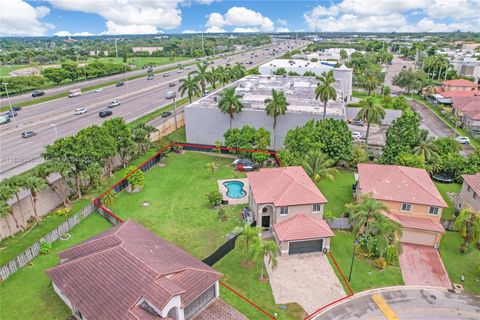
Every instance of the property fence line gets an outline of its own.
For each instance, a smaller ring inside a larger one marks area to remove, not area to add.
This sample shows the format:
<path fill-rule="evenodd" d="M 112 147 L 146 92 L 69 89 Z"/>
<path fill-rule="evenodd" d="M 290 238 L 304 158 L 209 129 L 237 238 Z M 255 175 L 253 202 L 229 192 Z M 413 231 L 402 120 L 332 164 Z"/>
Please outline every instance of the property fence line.
<path fill-rule="evenodd" d="M 227 254 L 232 251 L 235 247 L 236 241 L 239 235 L 237 235 L 232 238 L 228 240 L 217 249 L 216 251 L 206 258 L 201 261 L 208 265 L 212 266 L 220 260 Z"/>
<path fill-rule="evenodd" d="M 16 257 L 0 268 L 0 276 L 3 282 L 9 277 L 27 264 L 40 254 L 41 243 L 46 242 L 53 243 L 59 239 L 71 229 L 95 211 L 95 205 L 90 204 L 72 216 L 56 228 L 36 242 Z"/>
<path fill-rule="evenodd" d="M 450 231 L 455 231 L 454 226 L 454 224 L 455 220 L 451 220 L 441 219 L 440 222 L 445 230 Z"/>

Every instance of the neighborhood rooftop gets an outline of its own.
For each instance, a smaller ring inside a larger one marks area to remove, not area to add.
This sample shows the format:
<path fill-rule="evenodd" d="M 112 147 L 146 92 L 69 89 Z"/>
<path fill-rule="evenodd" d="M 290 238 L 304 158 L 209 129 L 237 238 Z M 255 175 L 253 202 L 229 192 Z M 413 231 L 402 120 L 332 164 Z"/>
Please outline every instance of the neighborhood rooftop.
<path fill-rule="evenodd" d="M 299 213 L 274 225 L 274 229 L 279 241 L 284 241 L 307 240 L 321 238 L 327 238 L 335 236 L 333 232 L 325 221 L 321 217 L 302 213 Z"/>
<path fill-rule="evenodd" d="M 235 82 L 230 86 L 236 86 L 236 93 L 240 96 L 245 108 L 264 111 L 265 107 L 265 99 L 271 98 L 273 89 L 283 91 L 289 104 L 287 113 L 323 114 L 323 103 L 315 98 L 315 91 L 318 81 L 313 77 L 285 76 L 250 75 Z M 345 114 L 345 106 L 341 94 L 341 82 L 336 81 L 333 85 L 337 91 L 337 100 L 330 100 L 327 104 L 327 116 L 343 117 Z M 217 109 L 219 96 L 223 88 L 211 94 L 192 103 L 186 108 L 204 108 Z"/>
<path fill-rule="evenodd" d="M 462 175 L 463 178 L 470 187 L 479 195 L 480 195 L 480 173 L 475 173 L 477 174 L 470 174 L 472 175 L 466 174 Z"/>

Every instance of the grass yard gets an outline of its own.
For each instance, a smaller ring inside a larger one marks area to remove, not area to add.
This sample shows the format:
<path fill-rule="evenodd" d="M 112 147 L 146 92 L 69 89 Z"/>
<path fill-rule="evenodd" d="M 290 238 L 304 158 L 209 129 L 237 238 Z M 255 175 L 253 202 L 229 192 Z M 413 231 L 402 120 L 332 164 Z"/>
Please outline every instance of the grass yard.
<path fill-rule="evenodd" d="M 28 67 L 28 65 L 0 65 L 0 77 L 4 77 L 9 76 L 9 73 L 18 69 Z"/>
<path fill-rule="evenodd" d="M 317 185 L 325 197 L 327 198 L 328 202 L 325 207 L 324 211 L 327 212 L 328 211 L 332 212 L 335 217 L 341 217 L 344 212 L 345 204 L 349 203 L 353 201 L 353 197 L 352 186 L 354 183 L 354 175 L 352 171 L 344 170 L 339 170 L 338 174 L 336 174 L 334 182 L 327 179 L 322 179 Z"/>
<path fill-rule="evenodd" d="M 480 294 L 480 251 L 472 245 L 470 252 L 466 254 L 462 254 L 458 251 L 463 241 L 463 240 L 458 232 L 447 232 L 442 237 L 440 248 L 440 253 L 442 260 L 452 282 L 463 285 L 465 290 L 471 293 Z M 466 280 L 463 283 L 460 279 L 463 274 Z"/>
<path fill-rule="evenodd" d="M 384 270 L 382 271 L 374 267 L 366 260 L 355 257 L 350 286 L 355 293 L 374 288 L 399 285 L 404 285 L 400 268 L 398 267 L 389 266 Z M 331 241 L 331 251 L 345 276 L 348 279 L 352 256 L 354 235 L 350 232 L 334 230 L 335 234 Z M 341 277 L 338 273 L 333 263 L 331 262 L 332 267 L 335 271 L 341 282 Z M 344 291 L 348 292 L 347 287 Z"/>
<path fill-rule="evenodd" d="M 234 172 L 230 164 L 233 159 L 194 152 L 187 152 L 183 154 L 170 153 L 164 162 L 167 166 L 153 168 L 145 174 L 145 186 L 141 192 L 133 193 L 121 192 L 116 202 L 112 207 L 112 211 L 123 219 L 131 218 L 141 223 L 158 235 L 172 242 L 198 258 L 203 259 L 215 251 L 219 246 L 225 242 L 225 235 L 236 227 L 240 225 L 239 212 L 242 205 L 224 207 L 229 218 L 226 222 L 218 221 L 217 210 L 210 209 L 205 195 L 212 191 L 218 191 L 217 179 L 244 178 L 244 173 Z M 215 174 L 215 179 L 211 179 L 210 172 L 206 169 L 206 164 L 212 161 L 216 162 L 218 169 Z M 145 200 L 151 204 L 147 207 L 142 206 Z"/>
<path fill-rule="evenodd" d="M 166 64 L 178 62 L 191 59 L 190 57 L 176 57 L 175 59 L 172 57 L 129 57 L 127 61 L 128 64 L 132 64 L 139 68 L 146 65 L 153 65 L 160 66 Z M 120 58 L 112 57 L 104 57 L 98 59 L 111 62 L 123 63 L 123 58 L 119 57 Z M 96 59 L 90 57 L 89 62 Z"/>
<path fill-rule="evenodd" d="M 442 212 L 442 219 L 451 220 L 455 219 L 454 218 L 454 214 L 456 210 L 455 204 L 453 202 L 447 194 L 447 192 L 454 193 L 460 193 L 461 189 L 461 184 L 455 183 L 448 183 L 450 184 L 435 182 L 435 184 L 437 188 L 448 205 L 448 208 L 444 208 Z"/>
<path fill-rule="evenodd" d="M 303 319 L 306 315 L 302 307 L 294 303 L 286 305 L 286 309 L 281 308 L 280 305 L 276 305 L 273 296 L 270 285 L 268 281 L 263 282 L 259 281 L 259 273 L 254 267 L 250 268 L 244 267 L 243 261 L 247 260 L 246 253 L 239 241 L 236 248 L 227 255 L 213 267 L 224 274 L 222 281 L 253 302 L 272 315 L 277 312 L 279 320 L 298 320 Z M 221 286 L 221 292 L 220 296 L 228 303 L 245 315 L 249 319 L 268 319 L 268 317 L 227 289 Z"/>
<path fill-rule="evenodd" d="M 0 319 L 34 319 L 38 320 L 67 319 L 71 312 L 55 293 L 48 278 L 45 273 L 46 270 L 58 264 L 59 260 L 56 254 L 61 251 L 75 244 L 85 240 L 107 229 L 112 226 L 106 220 L 96 213 L 92 213 L 90 216 L 70 231 L 71 237 L 68 241 L 58 241 L 53 244 L 52 252 L 47 255 L 42 255 L 33 260 L 31 264 L 25 267 L 13 275 L 6 281 L 0 284 Z"/>

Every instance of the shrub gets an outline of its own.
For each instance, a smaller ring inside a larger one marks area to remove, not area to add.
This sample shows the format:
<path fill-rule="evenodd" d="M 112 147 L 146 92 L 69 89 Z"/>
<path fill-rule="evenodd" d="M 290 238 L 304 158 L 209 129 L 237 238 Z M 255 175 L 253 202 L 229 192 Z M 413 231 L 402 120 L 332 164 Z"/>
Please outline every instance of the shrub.
<path fill-rule="evenodd" d="M 128 182 L 134 189 L 138 187 L 141 188 L 144 186 L 144 173 L 140 169 L 136 171 L 130 176 L 129 176 L 127 180 Z M 137 169 L 133 166 L 128 166 L 125 170 L 127 174 L 128 174 L 134 170 Z"/>
<path fill-rule="evenodd" d="M 352 108 L 361 108 L 361 104 L 358 102 L 351 102 L 353 103 L 349 103 L 348 102 L 347 107 Z"/>
<path fill-rule="evenodd" d="M 381 270 L 383 270 L 385 269 L 387 264 L 386 260 L 382 257 L 378 258 L 373 261 L 373 266 Z"/>
<path fill-rule="evenodd" d="M 40 245 L 40 254 L 45 255 L 50 253 L 52 249 L 52 244 L 48 242 L 41 242 Z"/>
<path fill-rule="evenodd" d="M 226 214 L 224 209 L 222 208 L 221 207 L 218 211 L 218 220 L 224 222 L 222 221 L 226 221 L 228 220 L 228 216 Z"/>
<path fill-rule="evenodd" d="M 65 217 L 69 215 L 70 215 L 71 211 L 71 209 L 69 208 L 60 208 L 55 211 L 55 214 L 60 216 Z"/>
<path fill-rule="evenodd" d="M 212 208 L 215 207 L 219 206 L 222 202 L 222 195 L 220 192 L 216 191 L 212 191 L 207 195 L 207 199 L 209 204 Z"/>
<path fill-rule="evenodd" d="M 390 246 L 386 249 L 385 256 L 386 264 L 394 266 L 399 266 L 399 261 L 398 257 L 399 255 L 398 250 L 396 246 Z"/>
<path fill-rule="evenodd" d="M 326 220 L 330 220 L 335 218 L 335 217 L 332 211 L 328 210 L 324 212 L 323 215 L 323 219 Z"/>

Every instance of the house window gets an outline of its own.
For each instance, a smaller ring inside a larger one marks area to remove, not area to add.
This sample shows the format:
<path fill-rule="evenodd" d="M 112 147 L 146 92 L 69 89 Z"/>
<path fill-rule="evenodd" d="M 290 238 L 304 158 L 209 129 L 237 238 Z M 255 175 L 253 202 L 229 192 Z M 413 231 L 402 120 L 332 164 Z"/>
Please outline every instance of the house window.
<path fill-rule="evenodd" d="M 470 192 L 471 188 L 470 185 L 467 185 L 467 192 Z"/>
<path fill-rule="evenodd" d="M 317 203 L 318 204 L 313 204 L 313 211 L 314 213 L 318 213 L 321 212 L 321 204 Z"/>
<path fill-rule="evenodd" d="M 284 206 L 286 207 L 281 207 L 280 210 L 280 215 L 288 215 L 288 207 Z"/>
<path fill-rule="evenodd" d="M 439 208 L 437 207 L 430 207 L 429 212 L 430 215 L 438 215 L 439 213 Z"/>
<path fill-rule="evenodd" d="M 410 212 L 412 208 L 412 205 L 411 204 L 403 203 L 401 205 L 401 211 L 408 212 Z"/>
<path fill-rule="evenodd" d="M 475 191 L 473 194 L 473 199 L 477 199 L 477 194 Z"/>

